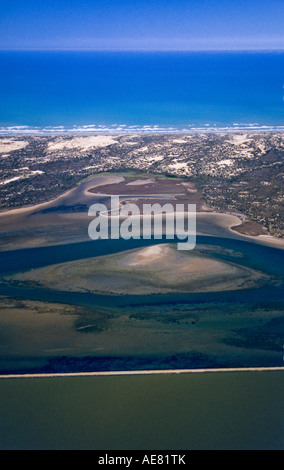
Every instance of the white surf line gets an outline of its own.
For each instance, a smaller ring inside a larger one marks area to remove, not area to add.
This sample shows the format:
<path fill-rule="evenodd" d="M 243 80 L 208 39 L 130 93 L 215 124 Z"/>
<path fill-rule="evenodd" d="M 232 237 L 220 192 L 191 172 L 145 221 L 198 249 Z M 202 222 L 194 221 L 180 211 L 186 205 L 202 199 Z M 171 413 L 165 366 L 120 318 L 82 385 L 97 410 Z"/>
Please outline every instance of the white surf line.
<path fill-rule="evenodd" d="M 210 373 L 241 372 L 255 372 L 278 371 L 284 371 L 284 367 L 249 367 L 247 368 L 227 368 L 195 369 L 157 370 L 147 370 L 125 371 L 108 371 L 86 372 L 63 373 L 29 374 L 22 374 L 0 375 L 0 379 L 13 379 L 30 378 L 28 379 L 37 378 L 52 378 L 75 377 L 88 377 L 111 376 L 143 375 L 153 375 L 176 374 L 206 373 Z"/>

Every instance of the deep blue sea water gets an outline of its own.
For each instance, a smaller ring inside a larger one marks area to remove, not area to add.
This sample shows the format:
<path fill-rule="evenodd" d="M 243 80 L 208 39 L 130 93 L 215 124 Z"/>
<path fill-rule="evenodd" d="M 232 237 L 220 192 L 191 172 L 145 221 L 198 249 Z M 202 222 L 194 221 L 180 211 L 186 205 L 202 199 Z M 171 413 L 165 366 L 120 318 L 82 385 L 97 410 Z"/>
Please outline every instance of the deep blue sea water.
<path fill-rule="evenodd" d="M 220 53 L 145 53 L 61 52 L 0 52 L 0 130 L 2 134 L 6 132 L 27 132 L 39 127 L 42 132 L 60 132 L 72 129 L 81 132 L 137 131 L 135 130 L 156 131 L 206 128 L 260 129 L 284 127 L 283 85 L 284 81 L 284 53 L 252 53 Z M 14 126 L 28 126 L 21 129 Z"/>

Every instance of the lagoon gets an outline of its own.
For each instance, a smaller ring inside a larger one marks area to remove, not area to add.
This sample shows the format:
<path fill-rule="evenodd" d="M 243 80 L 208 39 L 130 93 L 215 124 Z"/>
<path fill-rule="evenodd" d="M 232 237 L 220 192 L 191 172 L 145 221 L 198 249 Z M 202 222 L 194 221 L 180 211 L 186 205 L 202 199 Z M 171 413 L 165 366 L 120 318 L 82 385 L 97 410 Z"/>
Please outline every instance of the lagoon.
<path fill-rule="evenodd" d="M 269 449 L 284 450 L 284 417 L 283 398 L 284 376 L 282 371 L 262 372 L 237 372 L 167 375 L 103 377 L 87 377 L 32 379 L 10 379 L 0 380 L 0 420 L 1 426 L 0 449 L 50 449 L 159 450 L 208 450 L 212 449 L 229 450 L 264 450 Z"/>

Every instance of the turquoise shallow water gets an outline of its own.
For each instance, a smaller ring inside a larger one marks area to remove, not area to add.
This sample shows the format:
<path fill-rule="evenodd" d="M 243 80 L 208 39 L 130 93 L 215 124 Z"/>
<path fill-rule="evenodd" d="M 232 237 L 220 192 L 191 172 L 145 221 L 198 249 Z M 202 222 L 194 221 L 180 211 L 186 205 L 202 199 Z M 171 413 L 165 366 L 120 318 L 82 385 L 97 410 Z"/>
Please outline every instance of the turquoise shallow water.
<path fill-rule="evenodd" d="M 251 449 L 284 449 L 284 419 L 283 398 L 284 376 L 283 372 L 238 372 L 236 373 L 220 373 L 144 376 L 65 378 L 39 379 L 6 379 L 0 381 L 0 449 L 61 449 L 148 450 Z"/>

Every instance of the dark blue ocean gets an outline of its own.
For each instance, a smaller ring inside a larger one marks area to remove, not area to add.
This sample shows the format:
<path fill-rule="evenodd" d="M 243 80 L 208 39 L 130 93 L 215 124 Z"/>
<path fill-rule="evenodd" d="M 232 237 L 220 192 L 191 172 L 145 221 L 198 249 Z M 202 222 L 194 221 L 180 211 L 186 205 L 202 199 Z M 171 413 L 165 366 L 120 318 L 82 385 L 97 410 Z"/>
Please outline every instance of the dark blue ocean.
<path fill-rule="evenodd" d="M 58 132 L 74 130 L 81 132 L 135 131 L 192 130 L 219 128 L 228 129 L 258 129 L 283 128 L 284 124 L 284 53 L 278 52 L 269 53 L 237 52 L 195 53 L 73 52 L 0 52 L 0 132 L 28 132 L 32 130 L 44 132 Z"/>

